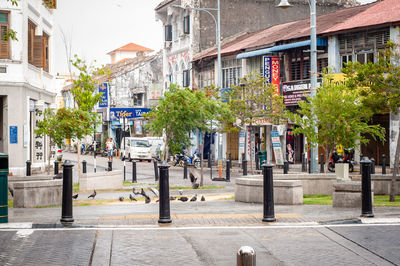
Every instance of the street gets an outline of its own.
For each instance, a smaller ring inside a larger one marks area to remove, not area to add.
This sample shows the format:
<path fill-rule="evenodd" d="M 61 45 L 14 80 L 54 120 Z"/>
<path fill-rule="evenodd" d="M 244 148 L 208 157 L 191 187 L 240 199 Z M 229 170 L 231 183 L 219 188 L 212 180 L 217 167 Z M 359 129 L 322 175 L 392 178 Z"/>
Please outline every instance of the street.
<path fill-rule="evenodd" d="M 400 255 L 398 247 L 400 246 L 399 225 L 332 225 L 330 226 L 288 226 L 284 227 L 276 226 L 200 227 L 196 228 L 190 227 L 173 228 L 169 227 L 145 228 L 89 228 L 1 230 L 0 237 L 0 265 L 165 265 L 236 265 L 236 253 L 241 246 L 250 246 L 256 251 L 257 265 L 400 265 Z"/>

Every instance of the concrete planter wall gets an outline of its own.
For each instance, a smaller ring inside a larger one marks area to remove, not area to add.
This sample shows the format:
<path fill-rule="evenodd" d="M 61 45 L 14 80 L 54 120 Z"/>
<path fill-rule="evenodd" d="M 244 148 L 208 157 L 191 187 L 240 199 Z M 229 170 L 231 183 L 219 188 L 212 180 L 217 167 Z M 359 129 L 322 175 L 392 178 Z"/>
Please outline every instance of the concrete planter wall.
<path fill-rule="evenodd" d="M 361 194 L 361 181 L 344 181 L 342 182 L 338 182 L 333 184 L 334 190 L 332 197 L 332 203 L 333 207 L 344 207 L 357 208 L 361 207 L 362 203 Z M 371 185 L 371 190 L 373 191 L 374 187 L 373 182 Z M 373 201 L 374 192 L 372 192 L 371 191 L 372 201 Z"/>
<path fill-rule="evenodd" d="M 95 189 L 98 190 L 106 190 L 123 189 L 123 174 L 122 170 L 115 170 L 115 171 L 95 173 L 87 173 L 82 175 L 80 179 L 79 186 L 80 191 L 91 191 Z"/>
<path fill-rule="evenodd" d="M 41 181 L 33 181 L 15 182 L 13 183 L 14 191 L 14 200 L 13 204 L 14 208 L 27 208 L 38 207 L 53 206 L 57 206 L 61 205 L 62 201 L 62 180 L 43 180 Z"/>
<path fill-rule="evenodd" d="M 390 193 L 390 187 L 392 175 L 390 174 L 383 175 L 381 174 L 374 174 L 372 175 L 371 176 L 371 180 L 374 186 L 374 193 L 377 195 L 389 195 Z M 396 183 L 395 182 L 397 195 L 400 195 L 400 176 L 397 176 Z M 361 177 L 356 177 L 358 178 L 353 178 L 353 180 L 361 180 Z"/>

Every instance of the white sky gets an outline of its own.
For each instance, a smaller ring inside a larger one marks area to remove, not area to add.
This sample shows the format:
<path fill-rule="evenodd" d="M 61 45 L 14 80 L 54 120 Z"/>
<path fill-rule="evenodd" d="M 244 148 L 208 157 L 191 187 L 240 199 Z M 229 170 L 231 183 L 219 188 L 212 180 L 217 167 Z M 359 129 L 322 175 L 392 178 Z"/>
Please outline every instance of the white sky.
<path fill-rule="evenodd" d="M 54 13 L 55 29 L 55 72 L 68 72 L 66 55 L 64 44 L 61 37 L 61 30 L 66 34 L 69 43 L 71 41 L 72 54 L 76 54 L 81 58 L 86 60 L 90 63 L 96 60 L 95 65 L 105 64 L 111 62 L 107 53 L 113 50 L 131 42 L 150 48 L 156 51 L 161 50 L 163 43 L 163 30 L 161 22 L 155 20 L 155 15 L 154 8 L 163 0 L 59 0 L 57 8 Z M 368 3 L 376 0 L 358 0 L 362 3 Z"/>

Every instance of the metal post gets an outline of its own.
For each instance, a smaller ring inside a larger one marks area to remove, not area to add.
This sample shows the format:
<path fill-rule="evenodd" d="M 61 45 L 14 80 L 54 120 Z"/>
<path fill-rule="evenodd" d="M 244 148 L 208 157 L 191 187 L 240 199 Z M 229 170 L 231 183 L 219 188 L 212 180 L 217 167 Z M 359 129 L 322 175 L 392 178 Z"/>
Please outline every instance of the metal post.
<path fill-rule="evenodd" d="M 371 172 L 370 174 L 371 166 L 371 162 L 368 158 L 364 158 L 360 163 L 361 163 L 362 173 L 362 185 L 361 183 L 362 189 L 362 212 L 361 216 L 364 217 L 374 217 L 372 206 L 371 184 Z"/>
<path fill-rule="evenodd" d="M 288 162 L 285 158 L 284 162 L 283 171 L 284 174 L 288 174 L 288 169 L 289 165 L 288 167 Z"/>
<path fill-rule="evenodd" d="M 386 174 L 386 157 L 384 153 L 382 156 L 382 174 Z"/>
<path fill-rule="evenodd" d="M 211 163 L 212 165 L 211 159 L 211 155 L 209 151 L 208 153 L 208 168 L 211 168 Z"/>
<path fill-rule="evenodd" d="M 242 158 L 242 166 L 243 172 L 243 176 L 247 176 L 247 161 L 245 157 L 245 153 L 243 153 L 242 156 L 243 160 Z"/>
<path fill-rule="evenodd" d="M 375 159 L 373 158 L 371 158 L 371 174 L 375 174 Z"/>
<path fill-rule="evenodd" d="M 55 160 L 54 163 L 54 173 L 56 176 L 59 172 L 59 164 L 57 160 Z"/>
<path fill-rule="evenodd" d="M 155 181 L 158 181 L 159 179 L 159 173 L 157 167 L 157 160 L 154 159 L 153 161 L 154 169 L 155 177 Z"/>
<path fill-rule="evenodd" d="M 320 155 L 320 173 L 324 173 L 324 156 L 322 152 Z"/>
<path fill-rule="evenodd" d="M 112 161 L 108 161 L 108 171 L 112 171 Z"/>
<path fill-rule="evenodd" d="M 84 159 L 82 162 L 82 173 L 87 173 L 87 163 Z"/>
<path fill-rule="evenodd" d="M 124 174 L 124 176 L 123 174 L 124 178 L 124 181 L 126 181 L 126 163 L 124 159 L 123 163 L 124 163 L 123 167 L 124 171 L 123 170 Z"/>
<path fill-rule="evenodd" d="M 364 156 L 362 155 L 364 154 L 360 154 L 360 175 L 362 175 L 362 171 L 361 162 L 362 161 Z"/>
<path fill-rule="evenodd" d="M 259 159 L 259 152 L 256 152 L 255 156 L 256 166 L 256 170 L 260 170 Z"/>
<path fill-rule="evenodd" d="M 263 164 L 263 198 L 264 198 L 263 205 L 263 217 L 262 221 L 265 222 L 272 222 L 276 221 L 274 214 L 274 207 L 273 186 L 273 165 L 268 163 L 267 164 Z"/>
<path fill-rule="evenodd" d="M 26 162 L 26 176 L 31 176 L 31 162 L 32 161 L 28 160 Z"/>
<path fill-rule="evenodd" d="M 70 223 L 74 222 L 73 216 L 72 199 L 73 186 L 72 171 L 72 167 L 74 166 L 71 162 L 67 160 L 63 165 L 63 177 L 62 208 L 62 215 L 60 221 L 63 223 Z"/>
<path fill-rule="evenodd" d="M 308 173 L 311 174 L 312 172 L 311 164 L 311 160 L 309 158 L 308 163 Z"/>
<path fill-rule="evenodd" d="M 97 149 L 96 146 L 97 143 L 95 139 L 94 141 L 94 162 L 93 160 L 94 168 L 94 173 L 96 173 L 96 155 L 97 157 L 96 152 Z"/>
<path fill-rule="evenodd" d="M 132 160 L 132 183 L 137 183 L 136 167 L 136 161 L 134 160 Z"/>
<path fill-rule="evenodd" d="M 256 253 L 252 247 L 248 246 L 243 246 L 238 250 L 237 255 L 237 266 L 256 266 Z"/>
<path fill-rule="evenodd" d="M 167 163 L 163 162 L 163 163 L 159 165 L 160 176 L 160 180 L 159 205 L 159 218 L 158 223 L 171 223 L 172 221 L 170 215 L 170 209 L 169 188 L 169 170 L 168 168 L 170 167 Z"/>
<path fill-rule="evenodd" d="M 212 181 L 213 178 L 212 173 L 212 169 L 211 156 L 209 152 L 209 162 L 210 174 L 210 178 Z"/>
<path fill-rule="evenodd" d="M 228 156 L 228 160 L 226 162 L 226 182 L 230 182 L 230 167 L 231 167 L 230 165 L 231 161 L 230 163 L 230 159 Z"/>
<path fill-rule="evenodd" d="M 302 157 L 302 172 L 307 172 L 306 160 L 306 156 L 305 152 L 303 152 Z"/>
<path fill-rule="evenodd" d="M 188 163 L 186 159 L 184 162 L 184 164 L 183 179 L 187 179 L 188 178 L 187 175 L 187 171 Z"/>

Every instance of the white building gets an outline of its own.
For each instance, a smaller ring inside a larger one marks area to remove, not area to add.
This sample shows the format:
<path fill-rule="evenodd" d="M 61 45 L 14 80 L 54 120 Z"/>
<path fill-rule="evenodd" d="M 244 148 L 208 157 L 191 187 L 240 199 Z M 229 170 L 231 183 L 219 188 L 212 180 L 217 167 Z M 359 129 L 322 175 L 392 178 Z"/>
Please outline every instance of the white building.
<path fill-rule="evenodd" d="M 56 93 L 54 85 L 53 64 L 54 59 L 53 54 L 53 13 L 56 6 L 56 0 L 19 0 L 17 7 L 8 1 L 0 1 L 0 25 L 1 29 L 0 52 L 0 120 L 3 125 L 0 129 L 0 151 L 9 155 L 10 174 L 19 175 L 24 174 L 27 159 L 32 162 L 32 167 L 44 167 L 49 150 L 48 141 L 45 137 L 36 136 L 34 132 L 36 121 L 44 118 L 42 113 L 45 108 L 54 107 Z M 3 41 L 3 37 L 10 29 L 14 30 L 18 40 Z"/>

